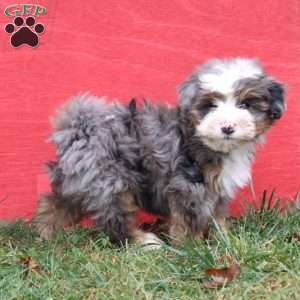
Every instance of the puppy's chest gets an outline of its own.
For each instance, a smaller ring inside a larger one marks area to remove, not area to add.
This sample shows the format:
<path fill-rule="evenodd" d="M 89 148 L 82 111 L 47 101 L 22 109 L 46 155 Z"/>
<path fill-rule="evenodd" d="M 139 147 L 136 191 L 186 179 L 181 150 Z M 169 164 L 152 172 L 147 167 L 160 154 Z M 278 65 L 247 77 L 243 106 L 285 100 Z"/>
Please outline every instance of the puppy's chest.
<path fill-rule="evenodd" d="M 218 173 L 217 183 L 219 191 L 221 197 L 227 198 L 229 199 L 234 197 L 237 189 L 246 186 L 250 182 L 251 176 L 251 166 L 253 154 L 247 149 L 241 149 L 234 151 L 227 156 L 223 158 L 222 163 L 219 174 Z"/>

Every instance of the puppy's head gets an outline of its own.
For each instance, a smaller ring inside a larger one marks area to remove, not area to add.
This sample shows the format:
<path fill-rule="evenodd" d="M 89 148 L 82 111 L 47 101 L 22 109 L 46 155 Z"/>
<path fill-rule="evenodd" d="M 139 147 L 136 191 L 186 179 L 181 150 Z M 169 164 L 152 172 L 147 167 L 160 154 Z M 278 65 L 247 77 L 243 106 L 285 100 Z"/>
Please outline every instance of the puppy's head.
<path fill-rule="evenodd" d="M 186 81 L 180 86 L 181 109 L 190 120 L 193 125 L 195 133 L 207 146 L 216 151 L 228 152 L 242 144 L 256 140 L 260 136 L 264 134 L 266 130 L 270 128 L 274 122 L 281 117 L 285 109 L 284 91 L 283 86 L 274 79 L 267 75 L 258 61 L 250 59 L 236 58 L 237 59 L 218 60 L 220 59 L 213 60 L 202 66 Z"/>

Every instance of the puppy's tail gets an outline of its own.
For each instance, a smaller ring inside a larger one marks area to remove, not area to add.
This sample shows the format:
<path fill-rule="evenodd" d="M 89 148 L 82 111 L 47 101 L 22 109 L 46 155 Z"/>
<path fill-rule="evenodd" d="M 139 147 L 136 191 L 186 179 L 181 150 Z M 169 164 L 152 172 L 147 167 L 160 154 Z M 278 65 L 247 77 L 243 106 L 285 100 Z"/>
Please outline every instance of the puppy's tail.
<path fill-rule="evenodd" d="M 106 102 L 105 98 L 100 98 L 86 93 L 81 95 L 73 97 L 65 104 L 59 110 L 54 118 L 51 119 L 53 127 L 55 131 L 61 131 L 69 129 L 85 129 L 87 123 L 97 119 L 109 108 L 109 104 Z"/>
<path fill-rule="evenodd" d="M 106 147 L 111 149 L 113 141 L 109 134 L 107 123 L 113 118 L 110 110 L 113 104 L 106 103 L 105 98 L 99 98 L 86 94 L 73 98 L 59 110 L 57 114 L 52 120 L 54 132 L 49 140 L 55 144 L 60 168 L 65 175 L 63 187 L 63 194 L 74 194 L 87 189 L 89 182 L 97 175 L 98 165 L 105 153 Z"/>

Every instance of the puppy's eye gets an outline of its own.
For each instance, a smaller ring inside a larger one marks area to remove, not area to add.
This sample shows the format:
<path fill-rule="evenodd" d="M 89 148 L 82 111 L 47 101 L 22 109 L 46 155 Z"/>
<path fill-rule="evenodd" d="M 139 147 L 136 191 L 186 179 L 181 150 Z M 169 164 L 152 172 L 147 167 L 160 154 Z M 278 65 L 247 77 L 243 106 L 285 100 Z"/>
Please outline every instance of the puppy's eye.
<path fill-rule="evenodd" d="M 249 102 L 243 102 L 241 103 L 237 106 L 241 109 L 246 109 L 250 108 L 250 106 Z"/>
<path fill-rule="evenodd" d="M 215 108 L 217 108 L 217 105 L 211 102 L 209 102 L 205 104 L 200 106 L 200 109 L 207 110 Z"/>

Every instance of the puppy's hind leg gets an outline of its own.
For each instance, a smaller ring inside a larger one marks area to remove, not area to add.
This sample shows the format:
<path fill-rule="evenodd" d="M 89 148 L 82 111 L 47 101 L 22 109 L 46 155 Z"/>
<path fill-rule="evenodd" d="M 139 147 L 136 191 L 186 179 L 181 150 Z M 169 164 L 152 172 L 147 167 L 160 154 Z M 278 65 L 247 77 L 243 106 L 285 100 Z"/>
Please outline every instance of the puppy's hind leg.
<path fill-rule="evenodd" d="M 142 246 L 146 250 L 151 250 L 160 248 L 163 243 L 155 234 L 145 232 L 138 227 L 137 220 L 137 213 L 139 208 L 132 193 L 128 191 L 120 193 L 114 197 L 115 199 L 107 209 L 101 211 L 101 213 L 96 214 L 96 224 L 100 226 L 104 231 L 105 233 L 109 235 L 110 239 L 121 246 L 126 246 L 129 242 L 136 243 Z"/>
<path fill-rule="evenodd" d="M 57 231 L 64 228 L 65 225 L 69 225 L 68 226 L 76 224 L 80 219 L 80 214 L 78 209 L 69 209 L 63 206 L 60 202 L 63 202 L 54 193 L 50 193 L 41 196 L 39 200 L 37 210 L 32 220 L 32 223 L 36 228 L 42 238 L 46 239 L 50 239 L 53 235 Z"/>

